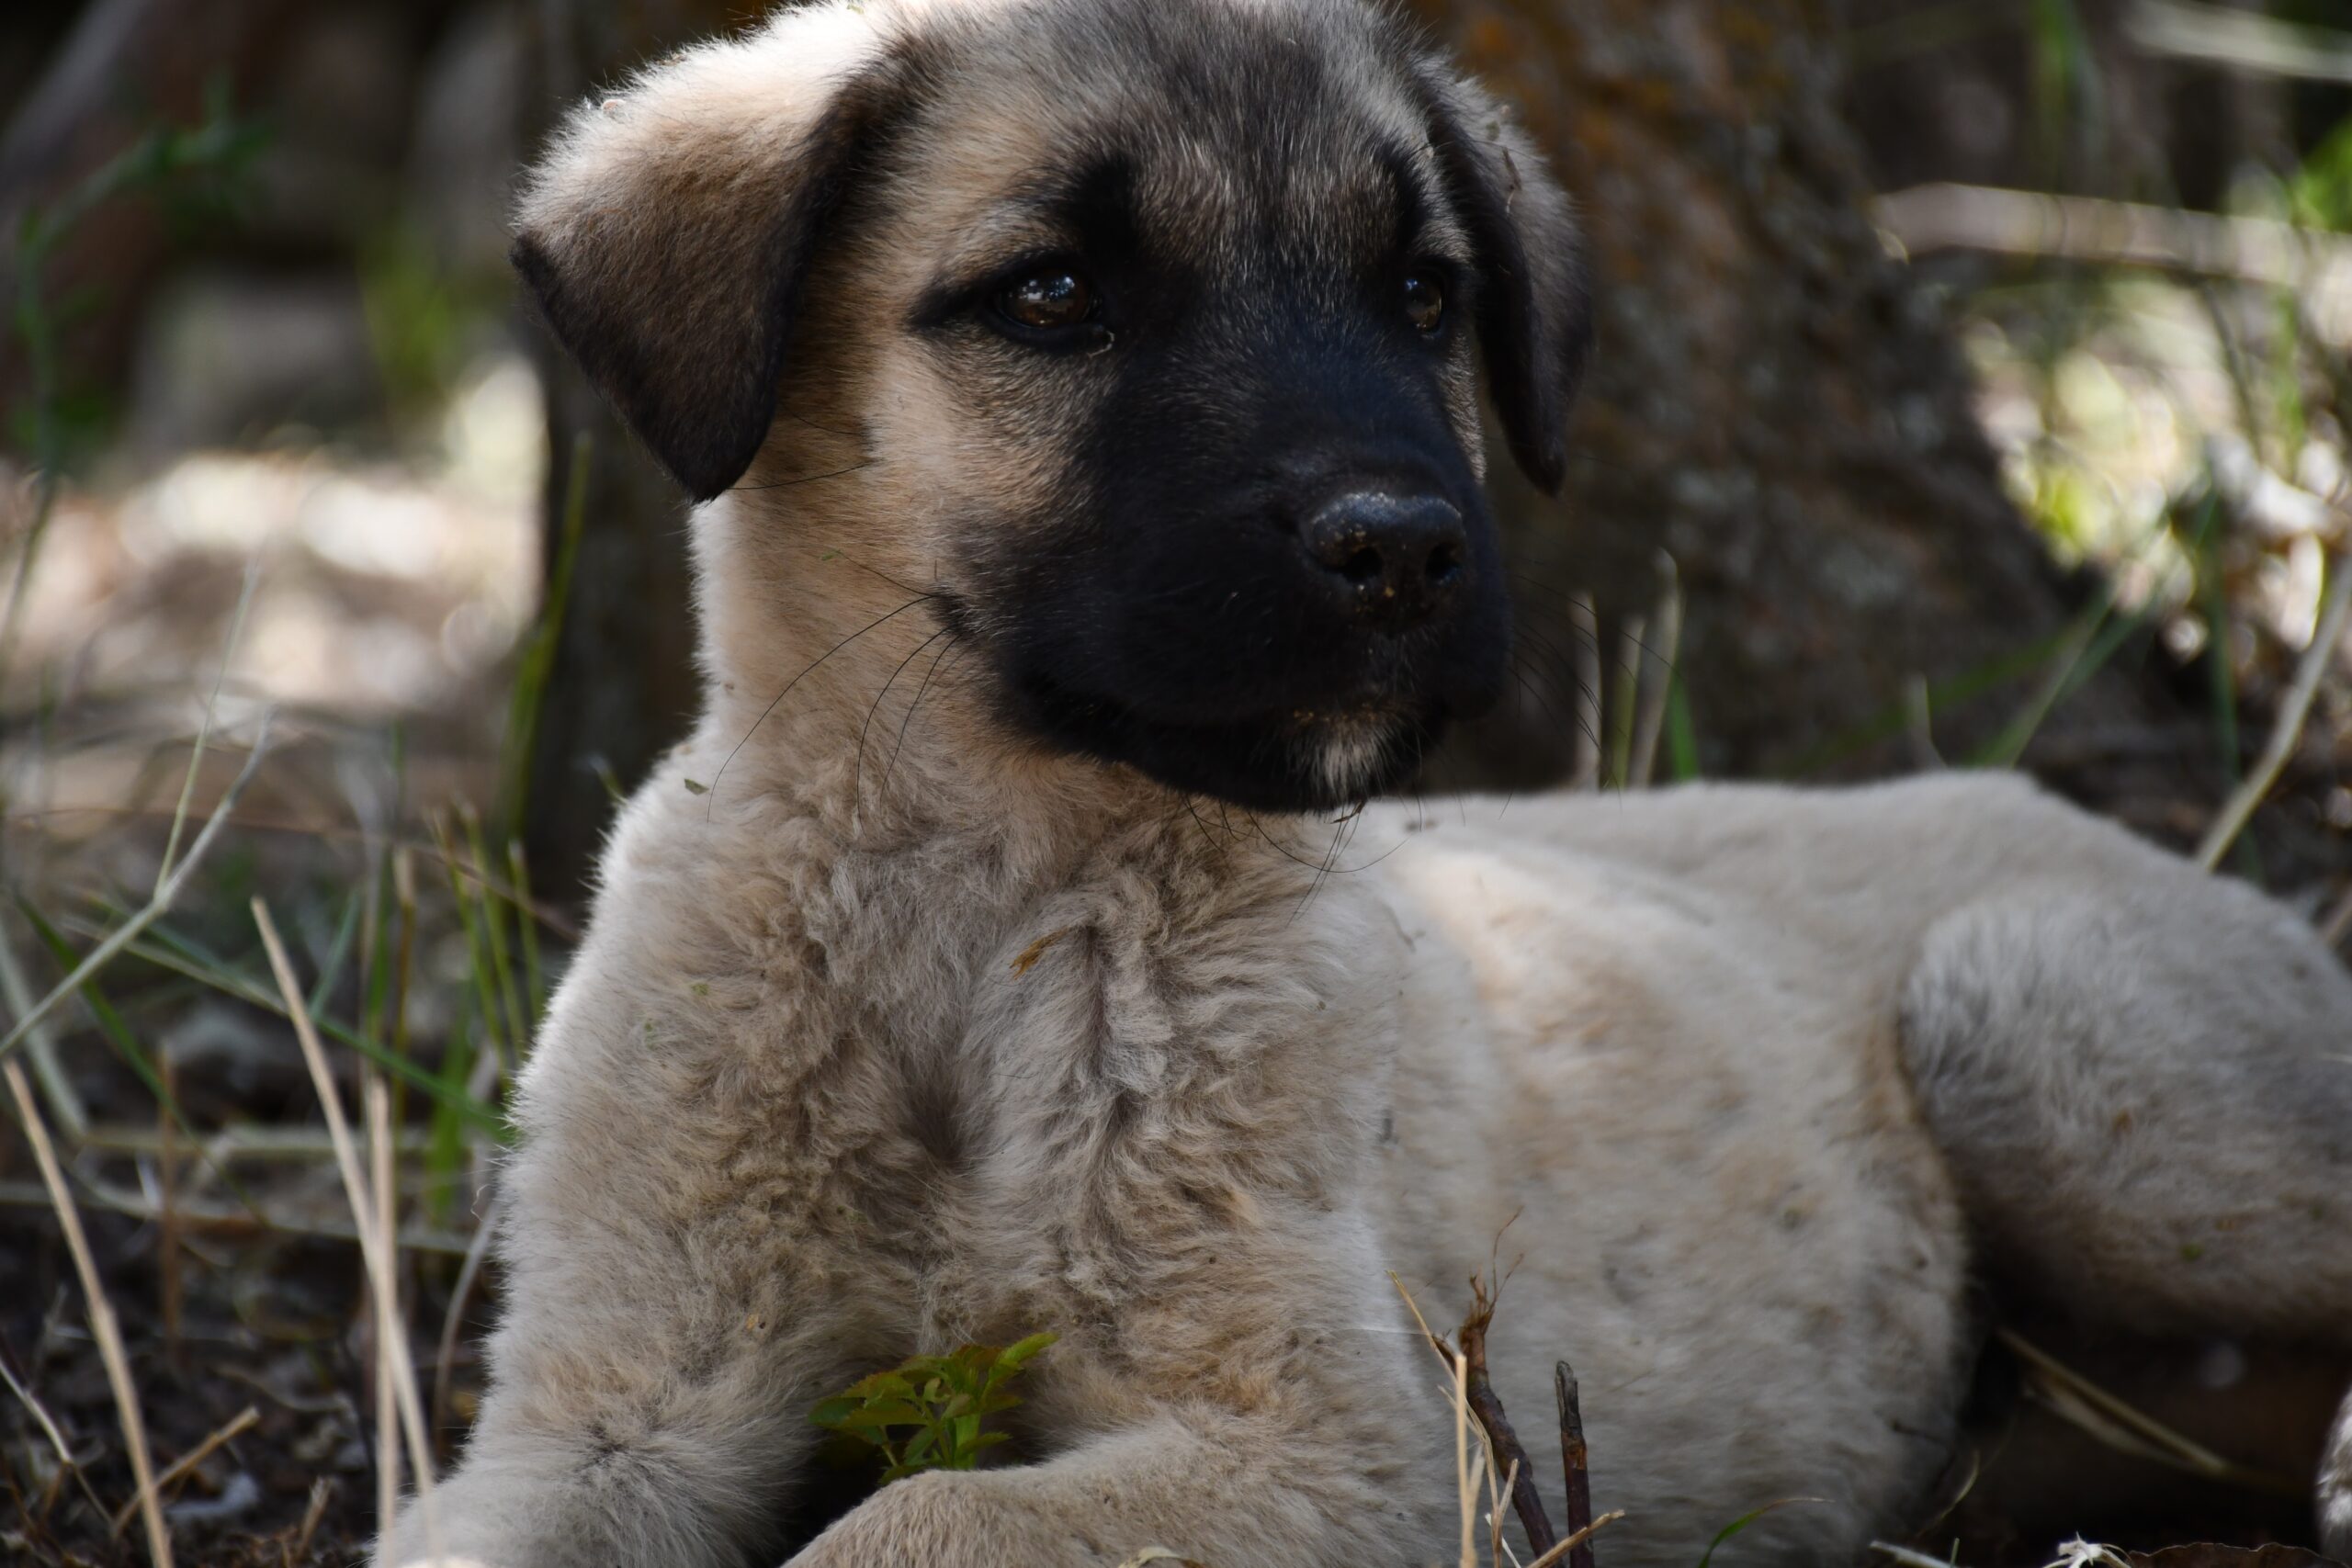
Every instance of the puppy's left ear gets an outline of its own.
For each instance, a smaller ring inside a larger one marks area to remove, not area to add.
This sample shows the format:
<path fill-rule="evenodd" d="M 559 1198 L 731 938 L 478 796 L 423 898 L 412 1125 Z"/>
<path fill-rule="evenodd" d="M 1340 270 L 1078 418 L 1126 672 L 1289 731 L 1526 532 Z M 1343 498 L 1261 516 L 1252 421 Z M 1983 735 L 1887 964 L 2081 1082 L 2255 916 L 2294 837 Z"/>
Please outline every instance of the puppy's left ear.
<path fill-rule="evenodd" d="M 1430 141 L 1443 179 L 1477 255 L 1476 325 L 1490 392 L 1512 451 L 1525 473 L 1547 493 L 1557 493 L 1566 475 L 1566 423 L 1591 347 L 1592 316 L 1580 230 L 1568 197 L 1554 180 L 1539 150 L 1488 94 L 1442 66 L 1430 66 L 1419 75 Z"/>
<path fill-rule="evenodd" d="M 645 73 L 615 99 L 577 109 L 524 186 L 512 256 L 548 324 L 635 434 L 695 501 L 708 501 L 734 483 L 753 460 L 772 426 L 805 274 L 870 123 L 887 100 L 872 30 L 851 5 L 838 4 L 789 12 L 751 39 L 703 45 Z"/>

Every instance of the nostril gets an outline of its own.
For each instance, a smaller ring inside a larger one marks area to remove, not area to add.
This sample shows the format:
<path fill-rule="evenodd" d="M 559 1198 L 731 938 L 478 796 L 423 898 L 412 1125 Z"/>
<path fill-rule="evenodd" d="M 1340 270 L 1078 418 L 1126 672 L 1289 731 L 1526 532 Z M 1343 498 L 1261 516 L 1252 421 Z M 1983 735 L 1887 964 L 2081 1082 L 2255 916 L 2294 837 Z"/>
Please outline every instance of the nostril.
<path fill-rule="evenodd" d="M 1460 546 L 1451 541 L 1439 543 L 1429 556 L 1424 570 L 1425 578 L 1431 585 L 1442 586 L 1453 581 L 1462 574 L 1463 558 Z"/>
<path fill-rule="evenodd" d="M 1340 563 L 1339 570 L 1349 581 L 1359 586 L 1377 581 L 1384 574 L 1385 564 L 1379 549 L 1367 545 L 1355 549 Z"/>

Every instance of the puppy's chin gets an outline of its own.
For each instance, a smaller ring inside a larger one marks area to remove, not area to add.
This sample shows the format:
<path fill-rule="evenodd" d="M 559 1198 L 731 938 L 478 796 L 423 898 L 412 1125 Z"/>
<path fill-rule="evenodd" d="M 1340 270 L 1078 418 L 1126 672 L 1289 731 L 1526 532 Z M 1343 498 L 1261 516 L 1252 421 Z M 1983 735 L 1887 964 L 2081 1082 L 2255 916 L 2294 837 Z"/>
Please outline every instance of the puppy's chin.
<path fill-rule="evenodd" d="M 1441 705 L 1389 702 L 1336 712 L 1298 709 L 1208 721 L 1162 717 L 1116 699 L 1074 690 L 1042 675 L 1007 682 L 1003 717 L 1016 729 L 1056 751 L 1125 765 L 1170 788 L 1252 810 L 1287 813 L 1337 810 L 1407 783 L 1442 737 L 1448 720 Z"/>
<path fill-rule="evenodd" d="M 1166 786 L 1256 811 L 1317 814 L 1341 810 L 1408 783 L 1442 734 L 1446 722 L 1441 715 L 1381 714 L 1335 716 L 1293 714 L 1261 721 L 1224 726 L 1145 726 L 1118 754 L 1096 753 L 1135 767 Z"/>

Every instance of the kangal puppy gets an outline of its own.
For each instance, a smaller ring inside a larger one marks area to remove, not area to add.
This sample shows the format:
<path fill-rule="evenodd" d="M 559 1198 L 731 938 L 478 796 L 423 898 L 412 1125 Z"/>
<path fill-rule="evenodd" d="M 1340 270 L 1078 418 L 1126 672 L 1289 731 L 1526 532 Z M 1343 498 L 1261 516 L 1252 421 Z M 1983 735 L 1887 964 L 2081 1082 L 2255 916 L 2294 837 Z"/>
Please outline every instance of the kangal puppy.
<path fill-rule="evenodd" d="M 1452 1414 L 1389 1273 L 1448 1324 L 1507 1220 L 1519 1269 L 1492 1351 L 1506 1404 L 1540 1427 L 1555 1357 L 1579 1371 L 1611 1568 L 1688 1568 L 1723 1524 L 1770 1500 L 1805 1495 L 1718 1553 L 1724 1562 L 1840 1562 L 1905 1518 L 1946 1456 L 1978 1334 L 1962 1302 L 1973 1264 L 2091 1316 L 2157 1329 L 2343 1340 L 2352 1310 L 2352 981 L 2295 918 L 2000 777 L 1954 777 L 1840 795 L 1731 788 L 1365 811 L 1335 851 L 1331 814 L 1404 779 L 1431 739 L 1504 682 L 1510 617 L 1481 481 L 1479 371 L 1517 462 L 1553 486 L 1588 324 L 1569 206 L 1498 106 L 1388 16 L 1346 0 L 870 0 L 817 6 L 668 61 L 564 129 L 525 195 L 516 258 L 553 329 L 695 499 L 706 715 L 622 814 L 591 926 L 519 1095 L 491 1388 L 462 1465 L 394 1528 L 379 1558 L 525 1567 L 1111 1568 L 1152 1545 L 1218 1568 L 1416 1568 L 1457 1557 Z M 998 1465 L 889 1484 L 799 1540 L 815 1400 L 912 1353 L 1048 1330 Z"/>

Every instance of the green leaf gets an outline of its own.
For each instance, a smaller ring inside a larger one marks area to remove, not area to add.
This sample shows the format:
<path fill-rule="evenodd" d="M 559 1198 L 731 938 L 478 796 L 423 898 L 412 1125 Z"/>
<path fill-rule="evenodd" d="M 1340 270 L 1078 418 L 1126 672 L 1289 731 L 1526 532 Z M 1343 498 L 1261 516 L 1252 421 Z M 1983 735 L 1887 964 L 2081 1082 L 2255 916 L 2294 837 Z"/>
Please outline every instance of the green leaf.
<path fill-rule="evenodd" d="M 996 1369 L 1001 1375 L 1006 1375 L 1018 1371 L 1036 1354 L 1057 1341 L 1058 1334 L 1048 1331 L 1032 1335 L 1003 1349 L 996 1356 Z"/>
<path fill-rule="evenodd" d="M 1770 1503 L 1734 1520 L 1717 1534 L 1700 1561 L 1697 1568 L 1709 1568 L 1715 1551 L 1727 1541 L 1767 1516 L 1783 1507 L 1805 1503 L 1826 1503 L 1826 1499 L 1813 1497 L 1789 1497 Z"/>

